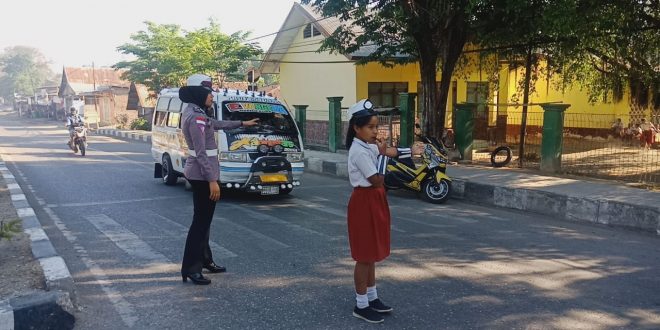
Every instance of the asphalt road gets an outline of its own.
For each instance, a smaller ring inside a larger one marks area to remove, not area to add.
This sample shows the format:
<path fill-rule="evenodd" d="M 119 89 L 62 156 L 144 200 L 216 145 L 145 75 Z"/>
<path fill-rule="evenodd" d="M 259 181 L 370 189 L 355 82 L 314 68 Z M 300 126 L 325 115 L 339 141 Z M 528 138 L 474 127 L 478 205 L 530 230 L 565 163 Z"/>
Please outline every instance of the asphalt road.
<path fill-rule="evenodd" d="M 78 329 L 341 329 L 364 328 L 368 325 L 350 315 L 355 302 L 352 284 L 352 261 L 349 255 L 345 220 L 346 204 L 351 190 L 346 180 L 306 173 L 302 185 L 289 196 L 266 198 L 225 193 L 216 210 L 211 236 L 216 262 L 228 266 L 227 274 L 209 275 L 213 282 L 209 287 L 182 283 L 179 272 L 185 237 L 192 216 L 192 198 L 183 183 L 171 188 L 153 178 L 153 164 L 147 143 L 125 141 L 103 136 L 91 136 L 87 157 L 76 156 L 66 147 L 66 132 L 62 124 L 40 120 L 19 120 L 3 112 L 0 116 L 0 152 L 17 176 L 49 237 L 74 276 L 80 310 L 76 316 Z M 571 223 L 531 214 L 480 206 L 453 200 L 442 206 L 428 204 L 407 193 L 393 192 L 389 197 L 393 217 L 391 257 L 377 266 L 378 287 L 381 298 L 396 309 L 380 327 L 391 329 L 547 329 L 625 329 L 660 328 L 660 238 L 631 231 Z"/>

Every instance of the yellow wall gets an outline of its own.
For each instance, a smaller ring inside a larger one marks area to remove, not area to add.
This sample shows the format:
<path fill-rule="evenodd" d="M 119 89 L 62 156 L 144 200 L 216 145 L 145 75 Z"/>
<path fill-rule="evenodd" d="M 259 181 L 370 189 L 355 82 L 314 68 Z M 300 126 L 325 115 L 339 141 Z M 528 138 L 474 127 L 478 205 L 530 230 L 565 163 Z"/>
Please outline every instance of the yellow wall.
<path fill-rule="evenodd" d="M 355 88 L 356 80 L 355 65 L 350 63 L 307 64 L 282 63 L 280 67 L 280 86 L 283 100 L 290 106 L 301 104 L 309 105 L 307 113 L 307 119 L 314 120 L 328 120 L 328 102 L 327 97 L 334 96 L 343 96 L 342 106 L 346 106 L 356 102 Z M 309 53 L 287 53 L 281 61 L 325 62 L 330 61 L 348 61 L 344 55 L 334 55 L 327 52 L 319 53 L 311 52 Z M 303 39 L 303 26 L 299 32 L 292 44 L 296 48 L 290 48 L 288 52 L 314 51 L 318 49 L 319 44 L 307 45 L 315 40 L 321 42 L 323 36 L 318 36 L 313 38 Z M 286 50 L 278 50 L 283 53 Z"/>
<path fill-rule="evenodd" d="M 357 78 L 357 99 L 367 98 L 368 94 L 368 82 L 408 82 L 408 93 L 418 93 L 417 88 L 417 84 L 421 81 L 419 63 L 414 63 L 397 65 L 389 69 L 376 62 L 363 65 L 356 66 Z M 470 54 L 470 65 L 464 70 L 462 74 L 455 75 L 451 80 L 457 82 L 457 103 L 466 102 L 467 96 L 467 82 L 475 82 L 488 81 L 485 72 L 480 75 L 476 58 L 477 55 Z M 451 87 L 450 87 L 447 105 L 447 124 L 451 124 L 451 107 L 453 103 Z M 491 93 L 488 101 L 495 104 L 496 93 Z M 436 76 L 436 80 L 440 81 L 440 71 Z"/>
<path fill-rule="evenodd" d="M 535 90 L 530 96 L 530 103 L 559 102 L 570 104 L 565 116 L 565 126 L 592 128 L 609 128 L 615 118 L 622 118 L 624 125 L 628 125 L 630 118 L 629 93 L 625 92 L 621 101 L 613 103 L 611 98 L 606 102 L 600 101 L 593 104 L 589 103 L 588 90 L 575 83 L 566 87 L 563 91 L 558 86 L 558 76 L 551 77 L 550 82 L 541 74 L 535 85 Z M 508 69 L 504 68 L 500 78 L 509 81 L 507 98 L 500 96 L 500 102 L 511 101 L 512 96 L 516 93 L 518 82 L 524 79 L 524 68 L 518 68 L 507 73 Z M 508 113 L 516 117 L 522 111 L 522 107 L 508 107 Z M 540 106 L 531 106 L 528 112 L 539 113 L 543 111 Z M 532 114 L 533 118 L 542 118 L 541 114 Z M 518 101 L 522 104 L 522 95 Z"/>

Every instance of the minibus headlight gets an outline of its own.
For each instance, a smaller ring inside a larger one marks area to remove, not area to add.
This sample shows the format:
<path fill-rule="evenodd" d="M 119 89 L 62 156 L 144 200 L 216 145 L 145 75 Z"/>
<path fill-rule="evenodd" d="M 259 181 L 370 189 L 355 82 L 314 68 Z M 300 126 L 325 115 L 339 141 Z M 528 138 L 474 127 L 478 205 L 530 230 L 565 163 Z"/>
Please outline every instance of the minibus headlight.
<path fill-rule="evenodd" d="M 287 153 L 286 157 L 289 162 L 302 162 L 303 160 L 303 153 L 297 152 L 291 152 Z"/>
<path fill-rule="evenodd" d="M 221 152 L 219 157 L 220 161 L 233 162 L 248 162 L 248 157 L 249 159 L 248 153 L 222 152 Z"/>

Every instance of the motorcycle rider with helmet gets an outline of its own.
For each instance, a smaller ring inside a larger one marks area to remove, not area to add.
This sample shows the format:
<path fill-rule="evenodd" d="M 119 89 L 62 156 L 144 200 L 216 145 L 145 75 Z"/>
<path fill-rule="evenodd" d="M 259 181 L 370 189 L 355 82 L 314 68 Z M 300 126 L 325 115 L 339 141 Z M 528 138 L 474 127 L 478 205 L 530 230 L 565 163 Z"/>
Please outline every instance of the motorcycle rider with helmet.
<path fill-rule="evenodd" d="M 78 115 L 77 110 L 75 107 L 71 107 L 69 115 L 67 117 L 67 123 L 66 125 L 69 131 L 70 137 L 69 142 L 66 144 L 70 147 L 72 146 L 75 135 L 75 127 L 79 126 L 83 124 L 84 124 L 84 120 L 82 116 Z"/>

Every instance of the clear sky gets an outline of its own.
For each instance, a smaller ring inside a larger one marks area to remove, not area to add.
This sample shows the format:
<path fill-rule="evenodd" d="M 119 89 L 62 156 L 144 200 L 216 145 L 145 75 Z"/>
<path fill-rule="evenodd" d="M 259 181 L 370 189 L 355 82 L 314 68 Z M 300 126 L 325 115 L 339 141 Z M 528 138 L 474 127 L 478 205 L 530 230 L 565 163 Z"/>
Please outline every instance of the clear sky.
<path fill-rule="evenodd" d="M 214 1 L 130 0 L 98 1 L 90 0 L 8 0 L 0 4 L 0 49 L 18 45 L 30 46 L 38 49 L 52 62 L 51 66 L 55 72 L 61 71 L 63 65 L 70 66 L 78 66 L 91 65 L 92 61 L 97 66 L 109 66 L 125 58 L 116 50 L 116 46 L 130 41 L 130 35 L 145 28 L 144 21 L 151 21 L 161 24 L 177 24 L 188 30 L 199 28 L 207 25 L 209 16 L 215 18 L 223 32 L 230 34 L 239 30 L 252 31 L 252 38 L 274 32 L 280 28 L 295 0 L 218 0 Z M 269 37 L 257 40 L 266 51 L 274 37 Z"/>

